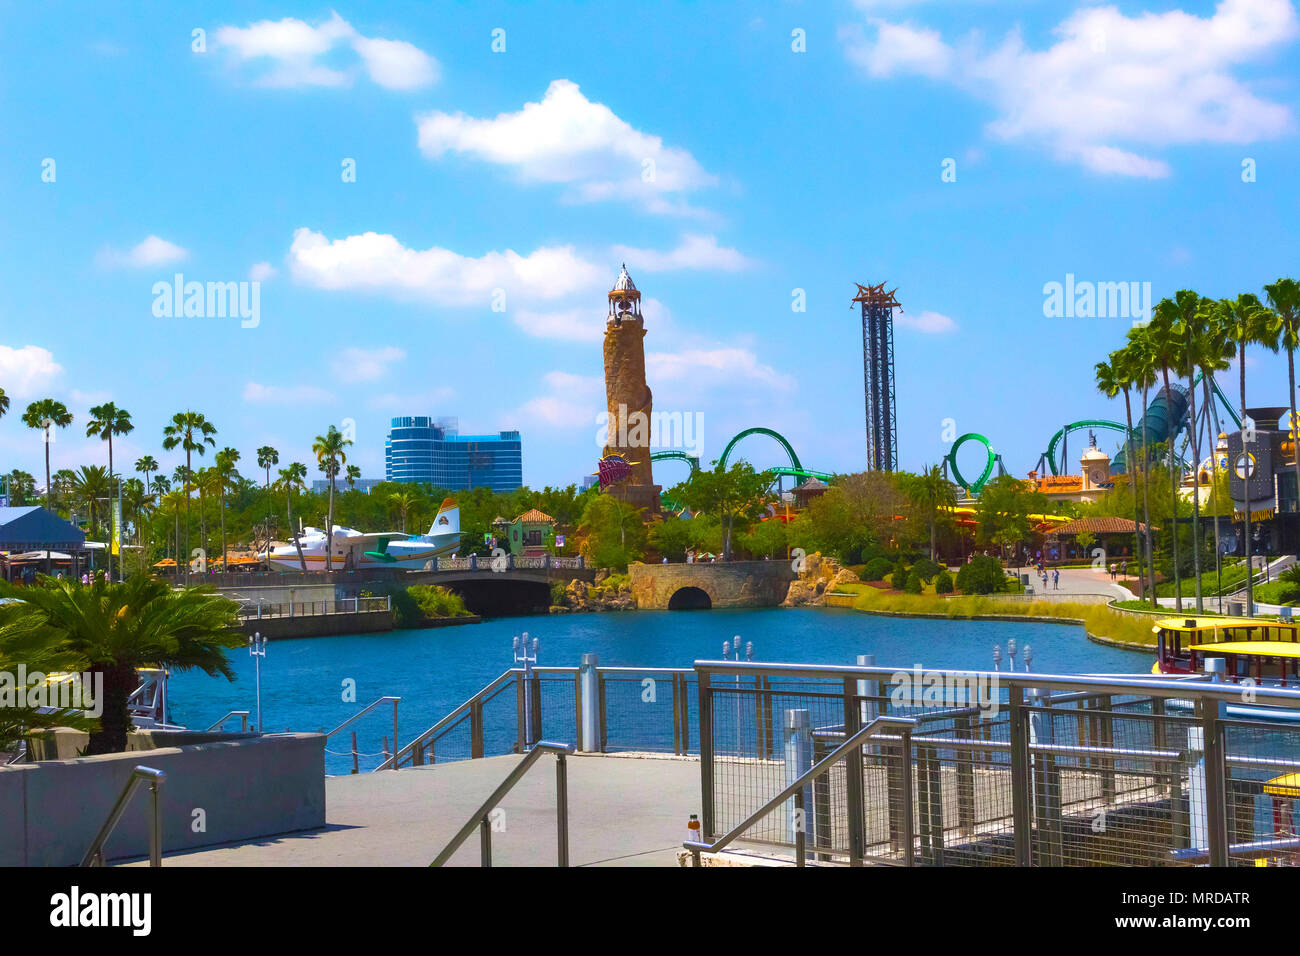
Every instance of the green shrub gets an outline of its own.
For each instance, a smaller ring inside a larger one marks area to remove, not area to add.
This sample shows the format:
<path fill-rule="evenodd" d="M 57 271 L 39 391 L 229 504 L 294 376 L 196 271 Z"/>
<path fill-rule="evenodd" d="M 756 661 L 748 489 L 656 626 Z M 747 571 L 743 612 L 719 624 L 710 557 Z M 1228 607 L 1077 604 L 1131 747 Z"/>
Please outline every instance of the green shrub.
<path fill-rule="evenodd" d="M 359 593 L 361 597 L 390 597 L 394 615 L 394 626 L 400 629 L 415 626 L 424 616 L 415 597 L 411 595 L 408 588 L 393 582 L 383 582 L 370 585 Z"/>
<path fill-rule="evenodd" d="M 991 556 L 977 555 L 959 569 L 955 586 L 965 594 L 988 594 L 1004 591 L 1006 576 L 999 560 Z"/>
<path fill-rule="evenodd" d="M 897 590 L 903 590 L 905 587 L 908 569 L 905 561 L 901 557 L 894 567 L 894 571 L 890 579 L 892 587 Z"/>
<path fill-rule="evenodd" d="M 460 596 L 444 588 L 434 585 L 416 585 L 408 588 L 408 593 L 416 603 L 421 615 L 424 619 L 467 616 L 470 614 Z"/>
<path fill-rule="evenodd" d="M 922 578 L 915 568 L 908 573 L 905 584 L 905 589 L 908 593 L 915 594 L 921 594 L 923 590 L 923 585 Z"/>
<path fill-rule="evenodd" d="M 929 583 L 942 569 L 939 565 L 928 558 L 923 557 L 914 564 L 912 569 L 924 582 Z"/>
<path fill-rule="evenodd" d="M 867 562 L 859 574 L 860 579 L 866 582 L 882 581 L 886 575 L 890 573 L 893 566 L 887 558 L 881 557 L 876 557 Z"/>
<path fill-rule="evenodd" d="M 941 570 L 935 577 L 935 590 L 936 594 L 949 594 L 954 592 L 954 583 L 951 574 L 946 570 Z"/>
<path fill-rule="evenodd" d="M 561 581 L 553 581 L 551 584 L 551 604 L 554 606 L 561 606 L 565 604 L 567 593 L 567 587 L 565 583 Z"/>

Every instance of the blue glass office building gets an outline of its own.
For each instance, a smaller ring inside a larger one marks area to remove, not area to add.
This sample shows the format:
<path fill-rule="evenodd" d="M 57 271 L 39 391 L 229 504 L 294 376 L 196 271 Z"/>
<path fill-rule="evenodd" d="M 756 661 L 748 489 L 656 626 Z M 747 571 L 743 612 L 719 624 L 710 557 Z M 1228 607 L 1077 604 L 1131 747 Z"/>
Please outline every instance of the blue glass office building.
<path fill-rule="evenodd" d="M 508 492 L 522 486 L 521 438 L 519 431 L 502 431 L 495 435 L 460 435 L 455 419 L 435 419 L 425 416 L 393 417 L 385 447 L 387 480 L 396 482 L 427 483 L 450 490 L 466 490 L 476 487 L 488 487 L 497 492 Z"/>

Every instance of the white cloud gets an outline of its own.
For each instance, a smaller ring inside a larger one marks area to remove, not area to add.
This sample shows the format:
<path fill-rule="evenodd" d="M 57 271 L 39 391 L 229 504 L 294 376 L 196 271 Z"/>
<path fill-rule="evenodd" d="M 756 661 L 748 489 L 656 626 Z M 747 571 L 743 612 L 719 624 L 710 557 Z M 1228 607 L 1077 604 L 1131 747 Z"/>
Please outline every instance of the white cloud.
<path fill-rule="evenodd" d="M 913 316 L 905 312 L 899 312 L 895 317 L 894 322 L 898 327 L 928 334 L 941 334 L 956 331 L 958 327 L 954 320 L 947 316 L 933 311 L 922 311 L 919 315 Z"/>
<path fill-rule="evenodd" d="M 103 249 L 97 258 L 102 266 L 115 267 L 144 268 L 171 264 L 185 260 L 189 255 L 187 249 L 152 234 L 126 252 L 107 248 Z"/>
<path fill-rule="evenodd" d="M 403 360 L 406 356 L 405 350 L 395 347 L 390 346 L 373 349 L 351 348 L 343 349 L 331 363 L 335 376 L 342 381 L 350 383 L 375 381 L 384 377 L 393 363 Z"/>
<path fill-rule="evenodd" d="M 366 400 L 367 407 L 374 410 L 383 410 L 409 414 L 427 414 L 427 410 L 443 405 L 456 397 L 457 392 L 453 387 L 444 385 L 425 392 L 401 394 L 394 392 L 389 392 L 372 395 Z"/>
<path fill-rule="evenodd" d="M 257 78 L 259 85 L 279 87 L 322 86 L 346 86 L 352 83 L 358 65 L 343 64 L 344 68 L 320 62 L 341 48 L 351 48 L 372 82 L 389 89 L 406 90 L 427 86 L 439 80 L 439 67 L 436 60 L 410 43 L 363 36 L 335 12 L 331 19 L 317 26 L 292 18 L 259 21 L 244 27 L 222 26 L 216 33 L 217 46 L 227 49 L 238 61 L 267 60 L 270 67 Z"/>
<path fill-rule="evenodd" d="M 605 317 L 598 308 L 574 308 L 565 310 L 544 313 L 527 310 L 514 310 L 511 315 L 515 325 L 528 335 L 539 338 L 556 339 L 565 341 L 594 343 L 602 340 L 605 329 Z"/>
<path fill-rule="evenodd" d="M 0 385 L 11 400 L 38 398 L 63 372 L 63 368 L 55 362 L 52 352 L 38 346 L 30 345 L 18 348 L 0 345 Z"/>
<path fill-rule="evenodd" d="M 255 264 L 250 268 L 249 277 L 251 280 L 260 282 L 268 280 L 278 275 L 278 270 L 268 262 L 260 262 Z"/>
<path fill-rule="evenodd" d="M 582 258 L 569 246 L 538 248 L 525 257 L 511 250 L 489 252 L 475 259 L 436 246 L 426 250 L 407 249 L 393 235 L 370 233 L 332 240 L 307 228 L 297 229 L 289 253 L 290 269 L 297 280 L 322 289 L 367 291 L 442 305 L 490 307 L 495 289 L 506 290 L 508 309 L 512 298 L 520 297 L 553 300 L 580 290 L 592 290 L 600 285 L 602 270 Z"/>
<path fill-rule="evenodd" d="M 524 403 L 516 414 L 527 422 L 535 422 L 558 428 L 591 427 L 594 436 L 598 427 L 597 416 L 606 409 L 603 378 L 593 376 L 585 376 L 553 369 L 542 377 L 547 392 Z"/>
<path fill-rule="evenodd" d="M 515 170 L 523 181 L 571 185 L 570 197 L 579 201 L 622 199 L 639 202 L 652 212 L 696 213 L 681 197 L 690 191 L 716 184 L 716 177 L 706 172 L 687 150 L 666 146 L 660 137 L 638 131 L 603 104 L 588 100 L 573 81 L 553 80 L 540 102 L 527 102 L 520 111 L 483 119 L 436 111 L 416 116 L 419 148 L 428 158 L 439 159 L 448 153 L 456 153 Z"/>
<path fill-rule="evenodd" d="M 1042 51 L 1028 48 L 1017 29 L 1009 32 L 998 47 L 988 50 L 974 32 L 956 43 L 946 43 L 934 29 L 869 19 L 874 37 L 856 25 L 841 30 L 847 57 L 872 78 L 917 74 L 944 80 L 993 105 L 998 115 L 988 127 L 993 136 L 1011 142 L 1045 142 L 1057 156 L 1099 173 L 1148 178 L 1169 176 L 1169 164 L 1133 149 L 1203 142 L 1244 144 L 1282 136 L 1294 127 L 1289 107 L 1260 98 L 1234 71 L 1253 67 L 1300 34 L 1300 24 L 1289 0 L 1221 0 L 1210 17 L 1198 17 L 1179 10 L 1125 16 L 1114 5 L 1078 9 L 1055 28 L 1056 42 Z"/>
<path fill-rule="evenodd" d="M 734 248 L 718 246 L 716 237 L 711 235 L 685 235 L 676 248 L 666 252 L 615 245 L 612 250 L 616 258 L 633 263 L 631 271 L 656 272 L 687 269 L 704 270 L 739 271 L 748 267 L 754 263 Z"/>
<path fill-rule="evenodd" d="M 685 349 L 677 352 L 653 352 L 646 355 L 647 378 L 653 388 L 663 382 L 684 382 L 698 388 L 726 384 L 764 384 L 783 391 L 795 389 L 795 379 L 757 361 L 755 353 L 746 348 L 719 346 L 712 348 Z"/>
<path fill-rule="evenodd" d="M 289 386 L 285 385 L 265 385 L 249 381 L 244 387 L 242 397 L 245 402 L 263 404 L 301 405 L 310 404 L 322 404 L 334 401 L 335 395 L 327 389 L 310 385 Z"/>

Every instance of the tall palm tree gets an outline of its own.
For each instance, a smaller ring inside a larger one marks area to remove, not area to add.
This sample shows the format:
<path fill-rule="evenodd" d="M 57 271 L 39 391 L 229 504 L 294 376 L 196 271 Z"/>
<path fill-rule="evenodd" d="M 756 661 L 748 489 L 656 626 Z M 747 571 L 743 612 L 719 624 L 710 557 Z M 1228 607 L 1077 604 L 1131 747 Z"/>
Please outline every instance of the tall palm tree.
<path fill-rule="evenodd" d="M 929 465 L 907 482 L 906 492 L 913 505 L 925 515 L 930 539 L 930 560 L 935 561 L 937 552 L 936 546 L 937 528 L 940 514 L 956 506 L 957 499 L 954 487 L 944 476 L 939 465 Z"/>
<path fill-rule="evenodd" d="M 225 514 L 225 495 L 226 487 L 232 480 L 240 477 L 237 472 L 235 466 L 241 456 L 237 449 L 226 447 L 216 453 L 214 470 L 217 480 L 220 505 L 222 552 L 222 568 L 223 574 L 227 569 L 227 552 Z"/>
<path fill-rule="evenodd" d="M 1227 339 L 1233 343 L 1239 367 L 1239 383 L 1240 415 L 1244 425 L 1247 419 L 1246 404 L 1246 348 L 1253 343 L 1277 351 L 1280 328 L 1274 314 L 1264 306 L 1255 295 L 1246 292 L 1233 299 L 1221 299 L 1213 314 L 1215 321 L 1221 323 L 1227 334 Z M 1247 490 L 1244 510 L 1244 547 L 1246 563 L 1247 616 L 1254 616 L 1253 590 L 1253 567 L 1250 522 L 1250 494 Z"/>
<path fill-rule="evenodd" d="M 192 462 L 192 454 L 196 452 L 201 455 L 205 454 L 207 445 L 215 446 L 216 428 L 200 413 L 188 410 L 175 414 L 171 420 L 164 428 L 163 448 L 170 451 L 180 446 L 186 455 L 186 480 L 192 480 L 193 473 Z M 189 507 L 187 499 L 185 519 L 186 549 L 184 580 L 188 585 L 189 573 Z"/>
<path fill-rule="evenodd" d="M 1200 295 L 1190 290 L 1178 290 L 1173 301 L 1174 318 L 1171 336 L 1181 344 L 1178 364 L 1180 373 L 1186 377 L 1189 406 L 1189 438 L 1192 451 L 1193 473 L 1193 513 L 1192 538 L 1195 585 L 1194 589 L 1196 609 L 1199 614 L 1204 611 L 1202 585 L 1200 530 L 1200 471 L 1201 455 L 1200 430 L 1197 426 L 1197 412 L 1195 388 L 1195 377 L 1202 364 L 1202 351 L 1214 348 L 1207 333 L 1208 324 Z"/>
<path fill-rule="evenodd" d="M 388 499 L 398 510 L 400 518 L 400 530 L 404 533 L 407 529 L 407 521 L 409 513 L 419 500 L 417 494 L 410 490 L 404 489 L 403 490 L 389 494 Z"/>
<path fill-rule="evenodd" d="M 1235 350 L 1225 324 L 1216 318 L 1216 311 L 1219 307 L 1217 300 L 1201 297 L 1199 324 L 1202 331 L 1197 352 L 1202 379 L 1202 390 L 1207 412 L 1207 443 L 1211 449 L 1216 449 L 1220 434 L 1225 434 L 1214 397 L 1214 373 L 1229 369 L 1229 360 Z M 1214 523 L 1216 578 L 1221 581 L 1222 548 L 1221 544 L 1220 515 L 1223 503 L 1216 483 L 1212 483 L 1211 497 L 1214 507 Z M 1218 597 L 1219 610 L 1222 611 L 1222 593 Z"/>
<path fill-rule="evenodd" d="M 329 495 L 327 529 L 326 571 L 332 570 L 333 547 L 332 549 L 335 481 L 342 466 L 346 464 L 346 448 L 352 444 L 335 426 L 330 425 L 325 435 L 317 436 L 312 447 L 320 468 L 329 480 Z"/>
<path fill-rule="evenodd" d="M 146 493 L 151 489 L 149 475 L 158 470 L 159 466 L 156 460 L 150 454 L 137 459 L 134 466 L 137 472 L 143 473 L 144 477 L 143 482 Z"/>
<path fill-rule="evenodd" d="M 1148 450 L 1148 423 L 1145 411 L 1148 406 L 1149 389 L 1155 384 L 1155 362 L 1145 326 L 1130 328 L 1127 334 L 1128 344 L 1123 351 L 1125 357 L 1123 362 L 1124 376 L 1130 387 L 1140 392 L 1143 411 L 1140 421 L 1141 429 L 1141 443 L 1139 457 L 1142 482 L 1144 536 L 1146 545 L 1145 566 L 1147 574 L 1147 592 L 1154 607 L 1158 606 L 1155 583 L 1153 542 L 1150 515 L 1149 482 L 1150 456 Z"/>
<path fill-rule="evenodd" d="M 153 494 L 159 498 L 163 495 L 167 494 L 172 488 L 171 480 L 163 475 L 159 474 L 154 477 L 150 483 L 150 488 Z"/>
<path fill-rule="evenodd" d="M 15 469 L 3 476 L 10 498 L 11 504 L 20 505 L 26 504 L 28 500 L 35 497 L 35 480 L 33 476 L 18 469 Z"/>
<path fill-rule="evenodd" d="M 75 481 L 75 473 L 70 469 L 64 468 L 54 472 L 51 480 L 56 504 L 61 503 L 68 507 L 70 520 L 75 509 L 73 508 L 72 491 Z"/>
<path fill-rule="evenodd" d="M 86 431 L 87 437 L 98 436 L 109 443 L 109 477 L 112 478 L 115 473 L 113 463 L 113 437 L 127 434 L 134 429 L 130 413 L 110 402 L 89 408 L 91 419 L 87 424 Z"/>
<path fill-rule="evenodd" d="M 28 628 L 35 624 L 44 630 L 55 648 L 73 654 L 80 662 L 73 670 L 87 670 L 103 679 L 103 709 L 98 730 L 91 732 L 86 755 L 125 752 L 131 723 L 127 700 L 138 685 L 137 668 L 162 667 L 179 671 L 198 669 L 211 676 L 235 677 L 225 653 L 246 643 L 239 627 L 238 604 L 205 588 L 175 591 L 166 583 L 141 572 L 120 583 L 97 582 L 91 587 L 43 576 L 40 587 L 21 588 L 0 584 L 0 593 L 21 603 L 21 610 L 6 619 L 5 627 Z"/>
<path fill-rule="evenodd" d="M 51 490 L 49 452 L 52 427 L 63 428 L 71 424 L 74 418 L 63 403 L 51 398 L 45 398 L 29 404 L 22 417 L 23 423 L 33 429 L 43 430 L 43 438 L 45 449 L 46 493 L 46 507 L 50 509 L 51 499 Z"/>
<path fill-rule="evenodd" d="M 361 476 L 361 469 L 355 465 L 347 465 L 346 470 L 345 478 L 350 490 L 355 488 L 355 483 Z"/>
<path fill-rule="evenodd" d="M 1097 363 L 1094 369 L 1097 389 L 1108 398 L 1115 398 L 1121 391 L 1124 397 L 1126 414 L 1125 460 L 1130 486 L 1134 493 L 1134 557 L 1142 553 L 1140 531 L 1142 524 L 1138 512 L 1138 501 L 1133 440 L 1133 429 L 1130 384 L 1125 366 L 1126 357 L 1123 350 L 1110 353 L 1110 362 Z"/>
<path fill-rule="evenodd" d="M 80 470 L 73 475 L 70 492 L 76 503 L 87 506 L 89 517 L 91 537 L 98 537 L 99 521 L 99 502 L 111 499 L 113 486 L 112 480 L 103 466 L 82 466 Z"/>
<path fill-rule="evenodd" d="M 1267 303 L 1277 317 L 1280 346 L 1286 350 L 1288 367 L 1290 427 L 1293 446 L 1294 468 L 1297 484 L 1297 495 L 1300 496 L 1300 454 L 1295 453 L 1296 444 L 1300 442 L 1300 423 L 1297 419 L 1295 368 L 1295 353 L 1300 344 L 1300 283 L 1290 278 L 1279 278 L 1277 281 L 1264 287 Z"/>
<path fill-rule="evenodd" d="M 178 574 L 180 570 L 180 516 L 183 510 L 187 509 L 187 496 L 182 487 L 174 489 L 168 488 L 164 490 L 160 499 L 159 510 L 166 516 L 170 516 L 173 520 L 174 527 L 173 544 L 173 557 L 176 562 Z M 165 481 L 160 476 L 155 482 Z"/>
<path fill-rule="evenodd" d="M 286 503 L 289 532 L 295 546 L 299 558 L 301 570 L 305 572 L 307 569 L 299 535 L 293 526 L 292 513 L 292 498 L 295 491 L 305 491 L 306 465 L 298 462 L 292 462 L 285 468 L 278 470 L 279 478 L 276 484 L 277 490 L 284 490 L 286 494 Z"/>
<path fill-rule="evenodd" d="M 1182 347 L 1175 328 L 1179 312 L 1177 305 L 1166 297 L 1156 304 L 1147 327 L 1148 338 L 1155 363 L 1161 374 L 1168 409 L 1173 407 L 1173 395 L 1170 385 L 1170 371 L 1179 372 L 1182 360 Z M 1178 489 L 1182 475 L 1176 459 L 1175 442 L 1179 423 L 1171 420 L 1168 425 L 1166 452 L 1170 475 L 1171 497 L 1171 554 L 1173 569 L 1175 604 L 1177 610 L 1182 611 L 1181 574 L 1179 555 L 1178 513 L 1179 498 Z"/>
<path fill-rule="evenodd" d="M 0 417 L 1 417 L 8 412 L 10 405 L 10 400 L 2 388 L 0 388 Z"/>

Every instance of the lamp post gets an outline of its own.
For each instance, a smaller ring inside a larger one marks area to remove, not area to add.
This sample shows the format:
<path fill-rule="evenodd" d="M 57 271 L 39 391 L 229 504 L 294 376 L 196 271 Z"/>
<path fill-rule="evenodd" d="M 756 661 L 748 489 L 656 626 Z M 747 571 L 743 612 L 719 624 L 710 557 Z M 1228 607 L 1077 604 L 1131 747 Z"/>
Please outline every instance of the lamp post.
<path fill-rule="evenodd" d="M 255 660 L 256 683 L 256 695 L 257 729 L 259 733 L 263 731 L 263 726 L 260 687 L 260 678 L 261 660 L 266 657 L 266 639 L 261 636 L 259 631 L 255 633 L 249 644 L 249 653 Z"/>
<path fill-rule="evenodd" d="M 516 666 L 523 664 L 524 677 L 525 747 L 534 743 L 534 729 L 532 725 L 533 710 L 532 703 L 532 683 L 533 667 L 538 660 L 539 642 L 535 637 L 530 641 L 528 633 L 523 631 L 522 638 L 516 635 L 513 639 L 513 659 Z"/>

